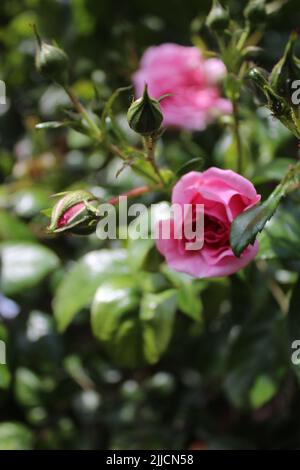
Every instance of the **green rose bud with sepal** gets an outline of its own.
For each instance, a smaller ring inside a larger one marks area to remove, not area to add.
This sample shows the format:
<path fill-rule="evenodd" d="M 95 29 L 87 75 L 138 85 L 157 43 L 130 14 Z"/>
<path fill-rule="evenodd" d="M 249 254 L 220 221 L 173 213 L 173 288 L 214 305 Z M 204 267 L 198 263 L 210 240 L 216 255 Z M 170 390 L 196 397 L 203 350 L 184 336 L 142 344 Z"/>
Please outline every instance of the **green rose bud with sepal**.
<path fill-rule="evenodd" d="M 146 84 L 144 90 L 142 97 L 134 101 L 129 108 L 127 114 L 127 118 L 129 126 L 136 132 L 144 136 L 150 136 L 155 134 L 159 132 L 163 120 L 163 116 L 160 105 L 159 101 L 150 97 L 147 88 Z"/>
<path fill-rule="evenodd" d="M 272 87 L 279 95 L 284 97 L 292 104 L 291 96 L 293 92 L 292 85 L 294 81 L 300 79 L 300 60 L 296 57 L 294 52 L 296 43 L 298 36 L 296 32 L 293 32 L 290 37 L 284 52 L 283 56 L 280 60 L 274 67 L 270 75 L 270 83 Z"/>
<path fill-rule="evenodd" d="M 248 76 L 258 87 L 262 92 L 267 102 L 266 105 L 272 112 L 274 116 L 278 119 L 299 139 L 300 137 L 300 124 L 297 115 L 294 110 L 292 106 L 290 106 L 286 99 L 276 93 L 270 84 L 266 77 L 267 77 L 266 73 L 262 70 L 256 67 L 254 67 L 249 71 Z"/>
<path fill-rule="evenodd" d="M 213 0 L 212 8 L 211 9 L 207 17 L 206 21 L 206 25 L 213 31 L 220 33 L 225 30 L 228 26 L 230 21 L 230 18 L 228 10 L 223 7 L 218 0 Z"/>
<path fill-rule="evenodd" d="M 83 235 L 90 234 L 95 230 L 97 222 L 99 221 L 99 217 L 97 214 L 97 208 L 99 205 L 99 201 L 93 194 L 88 191 L 82 190 L 78 190 L 65 193 L 58 194 L 54 196 L 63 196 L 55 205 L 52 210 L 50 224 L 47 230 L 52 233 L 70 232 L 74 234 Z"/>
<path fill-rule="evenodd" d="M 38 46 L 35 59 L 36 66 L 38 71 L 45 77 L 56 82 L 62 86 L 67 86 L 69 77 L 68 70 L 68 64 L 69 62 L 68 57 L 64 51 L 60 48 L 56 46 L 48 44 L 42 41 L 35 28 L 34 28 Z"/>

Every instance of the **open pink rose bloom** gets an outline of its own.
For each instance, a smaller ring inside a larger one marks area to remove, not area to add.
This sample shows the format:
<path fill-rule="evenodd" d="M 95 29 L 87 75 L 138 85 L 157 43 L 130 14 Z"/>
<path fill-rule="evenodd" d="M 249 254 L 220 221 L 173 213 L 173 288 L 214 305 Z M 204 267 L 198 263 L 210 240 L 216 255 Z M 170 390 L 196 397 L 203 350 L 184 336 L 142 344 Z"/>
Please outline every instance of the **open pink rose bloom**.
<path fill-rule="evenodd" d="M 260 198 L 251 182 L 231 170 L 224 170 L 213 167 L 203 172 L 191 172 L 183 176 L 173 188 L 172 199 L 172 204 L 177 204 L 183 207 L 189 204 L 192 208 L 202 204 L 203 224 L 203 247 L 191 250 L 187 248 L 188 244 L 184 236 L 179 239 L 176 234 L 180 232 L 184 234 L 184 230 L 177 225 L 185 223 L 184 217 L 174 218 L 160 221 L 157 228 L 157 248 L 164 257 L 169 266 L 175 270 L 183 272 L 198 278 L 216 277 L 229 275 L 243 268 L 256 256 L 258 248 L 258 242 L 248 246 L 239 259 L 234 255 L 229 242 L 231 223 L 237 215 L 259 202 Z M 170 227 L 170 236 L 165 240 L 162 234 L 168 223 Z"/>
<path fill-rule="evenodd" d="M 232 113 L 232 106 L 230 101 L 221 97 L 218 83 L 226 74 L 226 68 L 221 60 L 213 58 L 205 60 L 197 47 L 188 47 L 170 43 L 149 48 L 142 57 L 139 70 L 133 76 L 137 97 L 141 97 L 145 84 L 147 84 L 149 95 L 157 99 L 166 93 L 171 95 L 161 101 L 161 106 L 164 117 L 163 125 L 167 127 L 174 127 L 192 130 L 202 130 L 218 116 Z"/>

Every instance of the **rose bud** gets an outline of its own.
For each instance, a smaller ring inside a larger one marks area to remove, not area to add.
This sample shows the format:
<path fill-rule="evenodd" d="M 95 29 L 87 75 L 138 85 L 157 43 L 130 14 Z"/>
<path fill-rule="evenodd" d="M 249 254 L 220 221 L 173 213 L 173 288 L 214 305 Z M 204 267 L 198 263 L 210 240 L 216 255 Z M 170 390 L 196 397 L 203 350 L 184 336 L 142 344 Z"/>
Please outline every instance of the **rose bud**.
<path fill-rule="evenodd" d="M 271 85 L 275 92 L 284 97 L 290 102 L 292 93 L 291 86 L 293 81 L 299 79 L 300 75 L 300 60 L 295 56 L 294 51 L 296 41 L 298 36 L 294 31 L 291 35 L 287 45 L 285 49 L 283 57 L 279 61 L 274 67 L 271 73 L 270 77 L 270 81 Z"/>
<path fill-rule="evenodd" d="M 35 30 L 38 46 L 35 60 L 37 69 L 41 74 L 47 78 L 52 80 L 65 87 L 68 83 L 68 58 L 66 54 L 63 50 L 58 47 L 47 44 L 40 38 L 36 30 Z"/>
<path fill-rule="evenodd" d="M 213 31 L 221 33 L 222 32 L 228 27 L 230 19 L 228 11 L 220 4 L 218 0 L 213 0 L 212 7 L 207 17 L 206 21 L 206 25 Z"/>
<path fill-rule="evenodd" d="M 158 132 L 162 124 L 163 118 L 159 101 L 148 96 L 147 85 L 145 85 L 144 90 L 142 97 L 134 101 L 128 109 L 127 118 L 130 127 L 136 132 L 144 136 L 150 136 Z"/>
<path fill-rule="evenodd" d="M 255 26 L 259 24 L 264 22 L 266 20 L 267 14 L 264 0 L 250 0 L 244 12 L 245 17 L 251 25 Z"/>
<path fill-rule="evenodd" d="M 265 70 L 257 67 L 252 67 L 248 73 L 248 77 L 263 91 L 264 91 L 264 87 L 269 85 L 267 80 L 268 76 Z"/>
<path fill-rule="evenodd" d="M 278 119 L 299 139 L 300 137 L 300 131 L 293 108 L 289 105 L 286 99 L 276 93 L 267 80 L 265 76 L 263 71 L 255 67 L 250 70 L 248 77 L 255 82 L 255 83 L 262 92 L 267 102 L 266 105 L 272 112 L 274 116 Z"/>
<path fill-rule="evenodd" d="M 67 231 L 74 234 L 84 235 L 92 233 L 94 231 L 96 224 L 99 220 L 97 213 L 97 208 L 99 205 L 99 200 L 90 192 L 83 190 L 78 190 L 76 191 L 68 192 L 56 203 L 52 210 L 51 221 L 47 231 L 54 233 L 58 233 Z"/>
<path fill-rule="evenodd" d="M 284 99 L 281 98 L 273 89 L 270 85 L 266 77 L 265 70 L 254 67 L 249 71 L 248 76 L 257 86 L 261 90 L 265 97 L 267 101 L 270 108 L 276 117 L 278 117 L 283 114 L 286 110 L 287 104 Z"/>

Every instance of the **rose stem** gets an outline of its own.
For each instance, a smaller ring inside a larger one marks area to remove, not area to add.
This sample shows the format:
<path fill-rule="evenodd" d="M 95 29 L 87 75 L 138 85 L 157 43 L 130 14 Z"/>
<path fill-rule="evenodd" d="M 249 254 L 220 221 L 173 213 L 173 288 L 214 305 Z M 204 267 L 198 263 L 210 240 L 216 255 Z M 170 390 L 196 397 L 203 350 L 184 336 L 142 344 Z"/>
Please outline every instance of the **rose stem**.
<path fill-rule="evenodd" d="M 151 164 L 153 169 L 161 182 L 163 186 L 165 186 L 165 182 L 156 163 L 155 158 L 155 142 L 154 138 L 150 136 L 151 137 L 146 137 L 144 138 L 144 142 L 147 153 L 147 161 Z"/>
<path fill-rule="evenodd" d="M 161 185 L 158 185 L 154 186 L 144 186 L 132 189 L 120 195 L 116 196 L 112 198 L 105 202 L 113 205 L 117 205 L 119 202 L 119 198 L 123 196 L 128 197 L 137 197 L 141 195 L 161 188 Z"/>
<path fill-rule="evenodd" d="M 239 112 L 238 108 L 238 104 L 236 100 L 232 100 L 233 110 L 233 114 L 234 126 L 233 126 L 237 149 L 237 172 L 242 175 L 243 165 L 243 155 L 241 138 L 240 131 Z"/>
<path fill-rule="evenodd" d="M 128 159 L 123 153 L 121 149 L 115 145 L 108 142 L 103 139 L 101 131 L 93 120 L 89 115 L 87 111 L 81 103 L 77 96 L 73 92 L 68 86 L 64 88 L 77 112 L 83 116 L 90 127 L 95 133 L 96 138 L 98 142 L 102 142 L 106 146 L 109 151 L 118 155 L 123 161 L 127 161 Z M 149 179 L 150 178 L 154 183 L 157 180 L 155 179 L 145 171 L 134 164 L 132 166 L 136 172 L 145 177 Z M 157 176 L 159 176 L 160 181 L 164 183 L 159 172 L 156 171 Z M 154 165 L 150 162 L 152 166 Z"/>

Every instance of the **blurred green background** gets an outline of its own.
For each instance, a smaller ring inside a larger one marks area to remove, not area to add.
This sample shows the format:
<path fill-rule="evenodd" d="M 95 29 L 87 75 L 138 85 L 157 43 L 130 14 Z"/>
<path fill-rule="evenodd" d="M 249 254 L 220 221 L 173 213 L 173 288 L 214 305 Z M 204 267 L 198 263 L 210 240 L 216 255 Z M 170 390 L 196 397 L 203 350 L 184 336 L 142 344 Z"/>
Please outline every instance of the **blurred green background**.
<path fill-rule="evenodd" d="M 95 85 L 103 104 L 116 87 L 127 85 L 144 49 L 150 45 L 171 42 L 189 45 L 198 33 L 199 24 L 210 8 L 210 0 L 121 1 L 99 0 L 2 0 L 0 7 L 0 78 L 6 83 L 7 105 L 0 105 L 0 257 L 2 264 L 0 292 L 0 338 L 6 342 L 7 365 L 0 365 L 0 449 L 30 448 L 39 449 L 180 449 L 299 448 L 300 433 L 299 370 L 291 364 L 290 331 L 298 331 L 299 283 L 295 289 L 287 321 L 287 301 L 297 280 L 300 256 L 290 255 L 290 247 L 300 254 L 298 194 L 288 203 L 284 215 L 279 211 L 274 227 L 278 241 L 277 259 L 267 264 L 270 245 L 244 273 L 222 279 L 183 284 L 183 302 L 193 302 L 196 320 L 177 314 L 170 347 L 156 365 L 130 368 L 118 367 L 92 335 L 89 323 L 89 309 L 84 306 L 93 300 L 87 286 L 106 278 L 105 271 L 96 280 L 79 274 L 83 269 L 78 260 L 92 250 L 113 247 L 93 237 L 49 237 L 45 230 L 47 220 L 40 212 L 49 206 L 49 195 L 67 188 L 89 187 L 100 197 L 108 197 L 136 186 L 141 181 L 128 169 L 115 179 L 120 163 L 93 146 L 88 139 L 71 130 L 35 130 L 36 122 L 59 119 L 68 101 L 63 91 L 43 79 L 34 68 L 35 41 L 30 24 L 35 23 L 44 39 L 55 39 L 70 57 L 73 88 L 83 101 L 93 103 Z M 247 172 L 262 194 L 267 194 L 297 154 L 297 143 L 281 125 L 260 109 L 256 112 L 251 93 L 244 91 L 243 143 L 247 157 Z M 234 167 L 235 155 L 230 133 L 216 123 L 202 133 L 167 132 L 159 149 L 159 161 L 176 169 L 195 156 L 203 156 L 204 166 Z M 294 0 L 285 2 L 278 14 L 270 16 L 260 45 L 263 49 L 256 59 L 257 64 L 268 69 L 279 59 L 291 30 L 300 25 L 299 1 Z M 64 334 L 58 333 L 53 316 L 53 298 L 65 309 L 67 297 L 74 298 L 79 313 Z M 118 121 L 126 129 L 125 112 L 132 96 L 123 95 L 116 106 Z M 227 1 L 235 18 L 240 19 L 246 1 Z M 57 297 L 57 289 L 73 267 L 73 276 Z M 130 257 L 138 257 L 139 247 L 128 247 Z M 204 29 L 203 37 L 212 48 L 215 42 Z M 143 202 L 158 202 L 154 195 Z M 121 356 L 130 347 L 125 342 Z M 151 265 L 146 268 L 152 274 L 155 269 Z"/>

